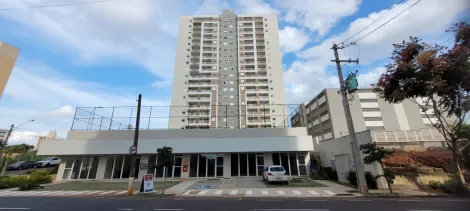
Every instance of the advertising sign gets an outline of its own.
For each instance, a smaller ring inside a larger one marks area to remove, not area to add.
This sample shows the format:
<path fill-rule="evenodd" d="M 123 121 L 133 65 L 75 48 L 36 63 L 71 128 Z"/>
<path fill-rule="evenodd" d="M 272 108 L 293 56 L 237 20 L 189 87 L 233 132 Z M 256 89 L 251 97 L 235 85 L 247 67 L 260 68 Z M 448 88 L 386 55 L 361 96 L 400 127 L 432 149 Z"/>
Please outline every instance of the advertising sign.
<path fill-rule="evenodd" d="M 143 194 L 152 193 L 154 192 L 153 181 L 153 175 L 151 174 L 146 174 L 142 179 L 141 188 L 140 192 L 145 193 Z"/>

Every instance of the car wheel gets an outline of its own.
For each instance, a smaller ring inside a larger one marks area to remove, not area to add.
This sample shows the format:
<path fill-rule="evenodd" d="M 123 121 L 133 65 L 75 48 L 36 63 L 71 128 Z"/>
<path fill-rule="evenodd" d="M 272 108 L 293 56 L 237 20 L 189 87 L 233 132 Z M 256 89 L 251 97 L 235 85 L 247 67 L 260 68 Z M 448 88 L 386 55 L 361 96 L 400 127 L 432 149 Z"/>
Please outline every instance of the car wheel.
<path fill-rule="evenodd" d="M 48 162 L 45 167 L 50 167 L 50 164 Z"/>
<path fill-rule="evenodd" d="M 17 170 L 23 170 L 23 167 L 21 166 L 17 168 L 19 169 Z"/>

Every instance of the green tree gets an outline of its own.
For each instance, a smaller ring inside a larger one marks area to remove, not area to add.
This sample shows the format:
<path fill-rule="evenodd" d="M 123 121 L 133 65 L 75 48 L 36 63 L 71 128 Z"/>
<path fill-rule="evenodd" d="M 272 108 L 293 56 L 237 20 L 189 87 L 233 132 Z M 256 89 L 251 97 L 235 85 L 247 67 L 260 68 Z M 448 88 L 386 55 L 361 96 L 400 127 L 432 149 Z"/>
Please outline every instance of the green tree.
<path fill-rule="evenodd" d="M 420 106 L 422 110 L 432 109 L 433 113 L 426 111 L 426 115 L 435 128 L 443 135 L 448 147 L 453 152 L 453 164 L 458 182 L 463 186 L 464 180 L 459 164 L 460 158 L 460 132 L 466 115 L 470 109 L 470 24 L 462 22 L 451 27 L 448 31 L 454 33 L 455 37 L 455 43 L 451 49 L 436 44 L 432 45 L 424 43 L 417 37 L 410 37 L 411 40 L 394 45 L 390 64 L 386 65 L 386 72 L 381 75 L 377 84 L 373 85 L 377 93 L 386 100 L 391 103 L 399 103 L 406 99 L 408 99 Z M 431 121 L 431 118 L 436 118 L 438 121 Z"/>
<path fill-rule="evenodd" d="M 460 146 L 461 150 L 461 161 L 466 169 L 470 169 L 470 124 L 463 124 L 461 128 L 460 134 L 459 136 L 461 140 Z"/>
<path fill-rule="evenodd" d="M 170 147 L 169 147 L 163 146 L 165 147 L 159 148 L 157 150 L 158 155 L 158 160 L 163 162 L 161 162 L 154 167 L 158 169 L 162 168 L 167 167 L 165 173 L 164 178 L 164 183 L 162 192 L 162 196 L 164 194 L 165 186 L 166 186 L 166 182 L 168 170 L 170 167 L 171 169 L 174 164 L 173 155 L 172 151 L 174 150 Z"/>
<path fill-rule="evenodd" d="M 376 178 L 384 177 L 388 185 L 388 188 L 391 194 L 393 191 L 391 185 L 394 183 L 395 177 L 394 173 L 390 170 L 389 169 L 385 169 L 382 160 L 387 157 L 392 155 L 393 151 L 385 149 L 384 147 L 380 147 L 375 144 L 377 143 L 368 143 L 370 144 L 366 144 L 360 145 L 360 150 L 365 156 L 362 161 L 366 164 L 372 164 L 375 162 L 379 163 L 384 173 L 383 175 L 377 175 Z"/>

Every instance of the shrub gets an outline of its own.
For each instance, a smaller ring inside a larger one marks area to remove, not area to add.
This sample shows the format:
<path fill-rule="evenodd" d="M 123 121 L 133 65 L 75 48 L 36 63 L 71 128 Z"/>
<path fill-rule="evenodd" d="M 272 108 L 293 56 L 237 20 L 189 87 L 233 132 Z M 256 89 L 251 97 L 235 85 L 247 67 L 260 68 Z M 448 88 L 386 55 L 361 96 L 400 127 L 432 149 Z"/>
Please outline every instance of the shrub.
<path fill-rule="evenodd" d="M 53 168 L 54 169 L 49 169 L 48 171 L 50 175 L 52 175 L 57 174 L 59 166 L 58 165 Z"/>
<path fill-rule="evenodd" d="M 38 182 L 31 180 L 27 180 L 26 182 L 19 186 L 19 190 L 21 191 L 37 189 L 41 187 L 40 186 Z"/>
<path fill-rule="evenodd" d="M 429 181 L 428 187 L 430 187 L 432 189 L 439 189 L 444 188 L 441 186 L 443 186 L 440 181 L 431 181 L 433 180 Z"/>
<path fill-rule="evenodd" d="M 447 181 L 441 186 L 443 191 L 444 192 L 446 193 L 461 194 L 466 192 L 466 190 L 465 186 L 461 185 L 458 181 L 459 180 L 452 179 Z"/>
<path fill-rule="evenodd" d="M 0 189 L 3 189 L 17 187 L 21 185 L 27 181 L 28 180 L 27 176 L 11 176 L 4 178 L 0 179 Z"/>
<path fill-rule="evenodd" d="M 50 176 L 48 171 L 42 171 L 40 172 L 34 172 L 34 173 L 30 175 L 29 180 L 36 182 L 39 184 L 51 183 L 52 181 L 52 180 L 51 176 Z"/>
<path fill-rule="evenodd" d="M 30 175 L 34 173 L 35 171 L 36 173 L 36 171 L 32 169 L 29 169 L 25 171 L 25 174 Z"/>
<path fill-rule="evenodd" d="M 357 181 L 356 172 L 351 170 L 347 173 L 346 174 L 346 178 L 350 184 L 356 186 L 358 185 Z"/>
<path fill-rule="evenodd" d="M 365 174 L 366 184 L 367 182 L 368 189 L 376 189 L 378 188 L 376 180 L 376 178 L 372 173 L 367 171 Z"/>
<path fill-rule="evenodd" d="M 322 170 L 324 170 L 325 174 L 326 177 L 331 180 L 335 180 L 338 181 L 338 179 L 337 172 L 330 167 L 326 167 Z"/>

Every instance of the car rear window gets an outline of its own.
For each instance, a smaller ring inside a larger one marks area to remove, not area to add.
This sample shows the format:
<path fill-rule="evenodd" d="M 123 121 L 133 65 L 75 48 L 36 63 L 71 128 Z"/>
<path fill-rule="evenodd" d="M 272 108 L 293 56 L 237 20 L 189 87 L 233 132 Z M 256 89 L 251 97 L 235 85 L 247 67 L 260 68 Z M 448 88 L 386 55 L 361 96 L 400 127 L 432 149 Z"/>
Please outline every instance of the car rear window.
<path fill-rule="evenodd" d="M 285 171 L 283 167 L 271 167 L 270 170 L 272 172 L 278 172 Z"/>

